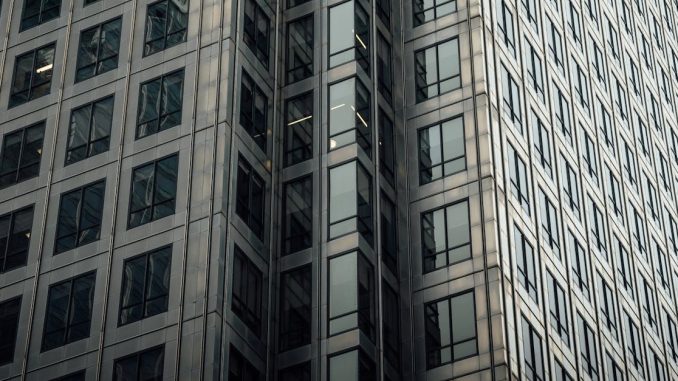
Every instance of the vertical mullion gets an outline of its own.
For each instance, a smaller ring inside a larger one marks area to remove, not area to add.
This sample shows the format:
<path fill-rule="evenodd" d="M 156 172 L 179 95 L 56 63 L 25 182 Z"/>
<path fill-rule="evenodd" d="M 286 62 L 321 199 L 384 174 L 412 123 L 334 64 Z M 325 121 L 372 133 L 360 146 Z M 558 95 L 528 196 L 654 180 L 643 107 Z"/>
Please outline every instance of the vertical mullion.
<path fill-rule="evenodd" d="M 19 150 L 19 155 L 17 161 L 16 173 L 14 174 L 15 183 L 19 183 L 19 178 L 22 166 L 22 159 L 26 136 L 27 128 L 25 128 L 21 130 L 22 135 L 20 147 Z"/>
<path fill-rule="evenodd" d="M 76 212 L 76 243 L 75 247 L 79 247 L 80 228 L 81 222 L 80 224 L 82 210 L 84 199 L 84 195 L 86 187 L 84 187 L 79 190 L 80 194 L 80 198 L 78 202 L 78 206 Z"/>
<path fill-rule="evenodd" d="M 148 286 L 147 288 L 148 274 L 149 268 L 150 254 L 145 255 L 145 267 L 144 272 L 142 300 L 142 314 L 140 320 L 144 318 L 146 315 L 146 304 L 148 298 L 147 296 L 147 292 Z"/>
<path fill-rule="evenodd" d="M 72 320 L 72 307 L 74 295 L 73 288 L 74 290 L 75 279 L 71 279 L 69 282 L 70 285 L 69 290 L 69 298 L 68 305 L 66 311 L 67 318 L 66 319 L 66 326 L 63 335 L 63 340 L 61 345 L 65 345 L 70 331 Z"/>
<path fill-rule="evenodd" d="M 166 14 L 164 21 L 164 34 L 162 40 L 162 46 L 163 50 L 166 49 L 167 43 L 168 34 L 169 22 L 168 23 L 170 12 L 171 0 L 166 0 L 165 3 L 165 16 Z M 164 80 L 164 75 L 163 78 Z"/>
<path fill-rule="evenodd" d="M 97 26 L 98 32 L 97 45 L 96 58 L 94 64 L 94 75 L 95 77 L 98 73 L 98 67 L 101 44 L 103 25 L 104 24 L 100 24 Z"/>
<path fill-rule="evenodd" d="M 150 217 L 152 222 L 154 220 L 153 217 L 156 203 L 155 199 L 156 197 L 156 189 L 157 183 L 156 179 L 157 171 L 158 161 L 153 162 L 152 184 L 151 204 L 150 207 L 151 217 Z"/>
<path fill-rule="evenodd" d="M 163 113 L 162 106 L 164 99 L 163 85 L 164 85 L 166 79 L 166 75 L 164 73 L 159 80 L 160 84 L 159 85 L 159 91 L 158 98 L 159 100 L 157 108 L 157 125 L 155 133 L 161 132 L 160 131 L 161 125 L 161 121 L 163 117 Z M 154 166 L 154 176 L 155 174 L 155 164 Z"/>
<path fill-rule="evenodd" d="M 33 82 L 34 76 L 36 70 L 35 63 L 38 49 L 34 49 L 32 53 L 31 76 L 30 74 L 29 81 L 28 94 L 28 98 L 26 102 L 30 102 L 32 95 Z M 42 6 L 42 1 L 41 3 L 41 8 Z M 40 18 L 40 13 L 39 16 Z"/>
<path fill-rule="evenodd" d="M 92 141 L 92 123 L 94 108 L 94 103 L 90 103 L 89 105 L 90 113 L 89 111 L 88 126 L 88 139 L 86 145 L 86 157 L 87 159 L 90 155 L 90 148 Z M 97 57 L 97 61 L 98 63 L 98 59 Z"/>
<path fill-rule="evenodd" d="M 7 258 L 6 259 L 10 241 L 10 235 L 13 229 L 14 222 L 14 213 L 13 213 L 8 217 L 10 218 L 10 222 L 9 227 L 7 233 L 7 240 L 6 240 L 2 258 L 2 262 L 0 264 L 0 273 L 4 272 L 6 264 Z"/>

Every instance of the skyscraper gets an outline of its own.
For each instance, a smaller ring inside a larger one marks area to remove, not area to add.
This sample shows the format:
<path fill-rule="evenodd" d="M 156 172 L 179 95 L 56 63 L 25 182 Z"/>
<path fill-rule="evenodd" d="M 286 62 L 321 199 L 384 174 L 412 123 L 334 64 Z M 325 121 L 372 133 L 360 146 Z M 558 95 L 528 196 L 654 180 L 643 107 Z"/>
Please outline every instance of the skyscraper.
<path fill-rule="evenodd" d="M 0 380 L 357 380 L 672 380 L 678 378 L 678 117 L 678 0 L 227 0 L 1 0 L 0 5 L 0 251 Z"/>

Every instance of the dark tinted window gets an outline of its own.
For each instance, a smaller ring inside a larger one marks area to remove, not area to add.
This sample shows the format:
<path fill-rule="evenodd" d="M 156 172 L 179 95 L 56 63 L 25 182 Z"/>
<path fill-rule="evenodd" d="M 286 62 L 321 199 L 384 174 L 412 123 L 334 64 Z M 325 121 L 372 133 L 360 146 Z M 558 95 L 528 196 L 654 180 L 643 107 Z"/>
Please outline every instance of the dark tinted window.
<path fill-rule="evenodd" d="M 398 275 L 397 262 L 398 253 L 397 248 L 398 243 L 397 238 L 396 211 L 395 206 L 391 200 L 382 192 L 381 201 L 381 242 L 382 260 L 392 273 L 397 276 Z"/>
<path fill-rule="evenodd" d="M 162 0 L 151 4 L 147 8 L 145 31 L 144 57 L 179 44 L 186 41 L 188 20 L 188 0 Z"/>
<path fill-rule="evenodd" d="M 286 368 L 280 371 L 278 379 L 280 381 L 311 381 L 311 366 L 310 362 L 306 362 L 301 364 Z"/>
<path fill-rule="evenodd" d="M 390 104 L 392 100 L 392 87 L 393 79 L 391 53 L 391 46 L 384 36 L 379 32 L 377 43 L 377 67 L 378 89 L 379 91 Z"/>
<path fill-rule="evenodd" d="M 5 301 L 0 303 L 0 364 L 10 363 L 13 361 L 21 306 L 21 297 L 18 297 L 11 300 Z"/>
<path fill-rule="evenodd" d="M 397 370 L 400 366 L 400 321 L 399 317 L 400 313 L 397 293 L 385 282 L 382 282 L 382 297 L 383 319 L 383 324 L 384 358 L 388 361 L 391 366 Z"/>
<path fill-rule="evenodd" d="M 184 70 L 182 69 L 173 72 L 140 84 L 136 137 L 138 139 L 151 135 L 178 125 L 181 123 L 182 113 Z"/>
<path fill-rule="evenodd" d="M 284 129 L 285 148 L 284 159 L 286 167 L 309 159 L 313 156 L 313 100 L 314 102 L 313 91 L 288 100 L 286 104 L 286 117 Z"/>
<path fill-rule="evenodd" d="M 313 200 L 313 185 L 311 175 L 301 179 L 295 180 L 285 184 L 284 189 L 284 214 L 283 229 L 284 233 L 283 240 L 283 255 L 292 253 L 312 247 L 312 224 L 313 210 L 312 206 Z"/>
<path fill-rule="evenodd" d="M 2 150 L 0 158 L 0 189 L 34 177 L 38 176 L 40 170 L 40 166 L 43 144 L 45 125 L 44 121 L 39 123 L 5 135 L 4 134 Z"/>
<path fill-rule="evenodd" d="M 464 200 L 435 210 L 423 213 L 421 217 L 423 268 L 424 273 L 448 266 L 471 258 L 471 239 L 468 201 Z"/>
<path fill-rule="evenodd" d="M 448 92 L 461 87 L 460 64 L 458 39 L 452 39 L 437 45 L 431 46 L 415 52 L 415 69 L 416 101 L 421 102 L 428 99 Z"/>
<path fill-rule="evenodd" d="M 92 272 L 50 286 L 48 296 L 42 343 L 42 352 L 90 337 L 90 329 L 95 287 L 96 273 Z"/>
<path fill-rule="evenodd" d="M 477 340 L 474 292 L 470 291 L 450 298 L 428 303 L 424 307 L 426 352 L 427 364 L 428 369 L 463 359 L 477 354 Z"/>
<path fill-rule="evenodd" d="M 438 124 L 420 129 L 418 133 L 419 153 L 419 178 L 422 185 L 430 182 L 462 171 L 466 169 L 464 120 L 462 116 Z"/>
<path fill-rule="evenodd" d="M 86 372 L 85 370 L 73 373 L 57 378 L 50 380 L 53 381 L 85 381 L 86 377 Z"/>
<path fill-rule="evenodd" d="M 367 155 L 371 157 L 371 138 L 372 134 L 371 117 L 371 94 L 356 76 L 339 82 L 329 85 L 329 151 L 357 142 Z"/>
<path fill-rule="evenodd" d="M 348 380 L 355 381 L 376 381 L 376 369 L 373 361 L 361 350 L 356 349 L 332 356 L 329 360 L 329 381 L 344 381 Z"/>
<path fill-rule="evenodd" d="M 334 67 L 355 60 L 369 77 L 370 73 L 370 56 L 369 52 L 370 40 L 370 24 L 368 14 L 358 2 L 354 1 L 347 1 L 329 8 L 329 68 Z"/>
<path fill-rule="evenodd" d="M 120 17 L 98 25 L 81 32 L 79 44 L 75 81 L 78 82 L 95 76 L 114 69 L 118 67 L 118 58 L 122 21 Z"/>
<path fill-rule="evenodd" d="M 258 336 L 261 332 L 261 323 L 262 295 L 263 277 L 262 273 L 250 259 L 236 246 L 234 247 L 233 282 L 232 311 Z"/>
<path fill-rule="evenodd" d="M 287 49 L 287 82 L 292 83 L 310 77 L 313 73 L 314 51 L 314 30 L 313 15 L 293 21 L 288 24 Z"/>
<path fill-rule="evenodd" d="M 365 257 L 359 252 L 353 252 L 331 258 L 329 264 L 329 335 L 335 335 L 358 328 L 368 337 L 374 340 L 375 330 L 376 305 L 375 300 L 375 283 L 373 267 Z"/>
<path fill-rule="evenodd" d="M 284 351 L 306 345 L 311 343 L 312 319 L 312 274 L 310 264 L 302 267 L 283 273 L 281 277 L 280 322 L 280 351 Z"/>
<path fill-rule="evenodd" d="M 370 176 L 361 164 L 356 161 L 353 161 L 330 169 L 329 184 L 329 238 L 333 239 L 356 231 L 360 232 L 364 239 L 371 245 L 373 244 L 373 205 L 372 184 Z"/>
<path fill-rule="evenodd" d="M 381 108 L 379 111 L 379 144 L 378 144 L 380 159 L 380 172 L 391 185 L 394 185 L 395 177 L 395 160 L 393 123 Z"/>
<path fill-rule="evenodd" d="M 105 193 L 105 181 L 101 181 L 96 183 L 64 193 L 61 197 L 59 210 L 55 248 L 56 254 L 93 242 L 99 239 L 100 235 L 103 205 Z"/>
<path fill-rule="evenodd" d="M 23 31 L 59 17 L 61 5 L 61 0 L 25 0 L 24 3 L 21 19 L 20 31 Z"/>
<path fill-rule="evenodd" d="M 457 0 L 413 0 L 413 18 L 415 27 L 443 16 L 457 11 Z"/>
<path fill-rule="evenodd" d="M 55 50 L 55 45 L 52 44 L 47 46 L 30 51 L 17 57 L 15 62 L 12 86 L 10 91 L 9 108 L 22 104 L 50 93 Z"/>
<path fill-rule="evenodd" d="M 178 154 L 174 155 L 148 163 L 134 169 L 132 175 L 132 181 L 130 194 L 131 198 L 128 224 L 128 228 L 133 228 L 170 215 L 175 214 L 178 162 Z"/>
<path fill-rule="evenodd" d="M 244 158 L 240 157 L 238 165 L 237 184 L 237 188 L 236 213 L 260 239 L 263 238 L 263 225 L 265 201 L 264 196 L 265 188 L 265 184 L 262 178 L 256 174 L 250 164 Z"/>
<path fill-rule="evenodd" d="M 270 20 L 264 11 L 255 0 L 246 0 L 244 5 L 245 9 L 244 20 L 244 32 L 243 39 L 245 43 L 261 62 L 264 66 L 268 67 L 269 59 L 269 38 Z"/>
<path fill-rule="evenodd" d="M 8 271 L 25 265 L 28 253 L 32 228 L 34 208 L 32 204 L 31 206 L 0 216 L 0 273 Z"/>
<path fill-rule="evenodd" d="M 230 348 L 229 363 L 229 374 L 228 381 L 263 381 L 264 378 L 254 365 L 249 362 L 235 347 L 231 346 Z"/>
<path fill-rule="evenodd" d="M 119 325 L 131 323 L 167 311 L 170 285 L 170 271 L 172 247 L 168 246 L 160 249 L 148 252 L 126 260 L 123 267 L 123 272 L 119 318 Z"/>
<path fill-rule="evenodd" d="M 262 89 L 256 85 L 253 79 L 243 70 L 242 75 L 240 109 L 240 123 L 252 138 L 262 151 L 266 152 L 266 147 L 268 119 L 267 116 L 268 98 Z"/>
<path fill-rule="evenodd" d="M 110 136 L 113 112 L 114 112 L 114 96 L 109 97 L 78 107 L 71 112 L 70 124 L 68 135 L 66 157 L 65 161 L 66 165 L 71 164 L 92 156 L 108 151 L 110 143 Z"/>
<path fill-rule="evenodd" d="M 163 381 L 164 353 L 164 347 L 160 346 L 126 356 L 115 360 L 113 374 L 113 381 Z"/>

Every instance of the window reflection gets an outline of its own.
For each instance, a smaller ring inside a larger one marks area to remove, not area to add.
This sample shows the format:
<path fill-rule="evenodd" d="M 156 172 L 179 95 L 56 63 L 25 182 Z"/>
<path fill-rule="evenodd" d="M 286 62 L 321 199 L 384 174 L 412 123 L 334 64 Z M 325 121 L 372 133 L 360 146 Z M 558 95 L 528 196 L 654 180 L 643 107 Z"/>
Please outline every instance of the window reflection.
<path fill-rule="evenodd" d="M 468 201 L 464 200 L 439 209 L 423 213 L 421 217 L 423 268 L 424 273 L 454 264 L 471 258 L 471 243 Z"/>
<path fill-rule="evenodd" d="M 464 125 L 464 120 L 462 116 L 436 125 L 419 130 L 419 165 L 420 183 L 425 184 L 438 179 L 466 170 Z"/>
<path fill-rule="evenodd" d="M 313 154 L 313 100 L 313 92 L 311 92 L 288 100 L 286 104 L 286 116 L 285 133 L 284 137 L 285 141 L 285 153 L 284 158 L 286 166 L 296 164 L 311 158 Z"/>
<path fill-rule="evenodd" d="M 373 230 L 372 223 L 372 189 L 371 178 L 362 165 L 355 161 L 330 169 L 330 213 L 329 235 L 331 239 L 357 231 L 372 245 Z"/>
<path fill-rule="evenodd" d="M 459 49 L 458 40 L 457 38 L 415 52 L 415 72 L 416 94 L 416 101 L 421 102 L 425 100 L 456 89 L 461 86 Z"/>
<path fill-rule="evenodd" d="M 362 6 L 357 1 L 348 1 L 339 5 L 330 8 L 329 13 L 330 18 L 329 47 L 330 51 L 329 64 L 329 68 L 334 67 L 353 60 L 356 60 L 362 69 L 369 75 L 369 52 L 368 47 L 370 43 L 369 24 L 369 16 Z"/>
<path fill-rule="evenodd" d="M 475 306 L 475 293 L 471 291 L 450 298 L 428 303 L 424 307 L 425 332 L 427 367 L 429 369 L 448 363 L 460 360 L 477 354 L 477 340 Z"/>
<path fill-rule="evenodd" d="M 362 82 L 355 77 L 330 85 L 329 92 L 330 103 L 329 118 L 329 150 L 336 149 L 357 142 L 367 155 L 371 157 L 371 131 L 370 108 L 370 94 Z"/>

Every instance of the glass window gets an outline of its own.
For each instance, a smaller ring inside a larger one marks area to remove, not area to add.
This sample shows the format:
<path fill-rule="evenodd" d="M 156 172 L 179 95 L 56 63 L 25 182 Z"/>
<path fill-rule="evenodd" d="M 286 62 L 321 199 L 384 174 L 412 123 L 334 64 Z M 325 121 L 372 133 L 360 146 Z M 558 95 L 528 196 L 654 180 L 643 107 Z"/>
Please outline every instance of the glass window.
<path fill-rule="evenodd" d="M 246 359 L 235 347 L 231 345 L 229 359 L 229 374 L 228 381 L 263 381 L 264 377 L 255 366 Z"/>
<path fill-rule="evenodd" d="M 284 162 L 286 166 L 296 164 L 310 159 L 313 155 L 313 120 L 314 98 L 313 91 L 290 99 L 286 101 L 286 121 L 284 137 L 285 141 L 285 145 Z"/>
<path fill-rule="evenodd" d="M 528 293 L 530 297 L 534 302 L 538 303 L 537 278 L 536 273 L 538 264 L 536 263 L 532 245 L 528 242 L 527 238 L 517 226 L 514 226 L 514 250 L 519 282 Z"/>
<path fill-rule="evenodd" d="M 189 5 L 187 0 L 160 0 L 147 6 L 144 42 L 144 57 L 164 50 L 179 44 L 185 42 L 187 37 L 188 17 L 188 9 Z"/>
<path fill-rule="evenodd" d="M 136 135 L 137 139 L 145 137 L 181 124 L 182 115 L 184 68 L 174 72 L 155 78 L 140 85 Z"/>
<path fill-rule="evenodd" d="M 10 90 L 8 109 L 49 94 L 51 90 L 51 84 L 55 51 L 55 44 L 51 44 L 25 53 L 16 57 L 14 71 L 12 86 Z"/>
<path fill-rule="evenodd" d="M 358 230 L 371 246 L 373 242 L 373 223 L 372 219 L 373 213 L 373 191 L 371 178 L 363 166 L 356 161 L 354 161 L 330 169 L 329 182 L 329 238 L 333 239 Z"/>
<path fill-rule="evenodd" d="M 329 67 L 331 68 L 347 62 L 355 60 L 369 77 L 370 73 L 370 54 L 368 48 L 370 44 L 370 27 L 369 16 L 362 6 L 355 0 L 351 0 L 329 8 Z"/>
<path fill-rule="evenodd" d="M 507 70 L 503 63 L 501 68 L 502 88 L 503 108 L 506 113 L 508 118 L 514 123 L 520 124 L 521 120 L 521 100 L 518 85 L 511 74 Z"/>
<path fill-rule="evenodd" d="M 563 74 L 565 73 L 564 64 L 563 59 L 564 61 L 562 42 L 561 35 L 549 17 L 546 17 L 547 26 L 546 29 L 547 32 L 546 35 L 548 46 L 548 51 L 549 59 L 555 64 L 556 68 L 560 70 Z"/>
<path fill-rule="evenodd" d="M 640 277 L 642 281 L 642 287 L 639 291 L 641 297 L 640 298 L 642 309 L 642 314 L 648 323 L 649 327 L 656 333 L 658 328 L 657 325 L 655 305 L 655 298 L 653 290 L 653 285 L 651 284 L 641 275 Z"/>
<path fill-rule="evenodd" d="M 16 184 L 28 179 L 38 176 L 40 169 L 40 165 L 43 146 L 43 142 L 45 127 L 45 122 L 43 121 L 38 123 L 4 135 L 3 140 L 2 151 L 0 157 L 0 189 Z"/>
<path fill-rule="evenodd" d="M 466 169 L 464 118 L 461 116 L 455 118 L 441 123 L 441 124 L 428 127 L 419 130 L 418 134 L 419 148 L 419 170 L 420 184 L 422 185 L 430 182 L 462 171 Z"/>
<path fill-rule="evenodd" d="M 398 251 L 397 222 L 395 205 L 383 192 L 381 195 L 381 257 L 387 268 L 389 268 L 394 275 L 398 276 L 398 270 L 397 266 L 398 262 Z"/>
<path fill-rule="evenodd" d="M 238 162 L 238 168 L 236 188 L 236 213 L 256 235 L 258 238 L 263 240 L 264 226 L 265 192 L 265 182 L 254 170 L 252 166 L 240 155 Z"/>
<path fill-rule="evenodd" d="M 542 102 L 545 100 L 543 75 L 541 58 L 532 45 L 526 40 L 527 52 L 526 56 L 527 62 L 527 67 L 528 83 L 532 88 Z"/>
<path fill-rule="evenodd" d="M 58 254 L 75 248 L 98 240 L 100 236 L 102 217 L 102 211 L 104 207 L 105 185 L 104 180 L 67 192 L 61 195 L 58 217 L 55 245 L 54 252 Z"/>
<path fill-rule="evenodd" d="M 563 289 L 550 272 L 547 272 L 547 284 L 549 303 L 550 324 L 552 328 L 567 346 L 569 347 L 569 329 L 567 305 L 568 305 L 565 293 Z"/>
<path fill-rule="evenodd" d="M 294 253 L 311 247 L 313 235 L 313 189 L 312 176 L 309 175 L 303 178 L 291 181 L 284 185 L 284 201 L 283 242 L 283 255 Z"/>
<path fill-rule="evenodd" d="M 65 166 L 99 154 L 108 151 L 110 143 L 110 137 L 114 107 L 114 97 L 110 96 L 91 103 L 86 104 L 72 110 L 70 119 L 70 123 L 68 133 Z"/>
<path fill-rule="evenodd" d="M 51 381 L 85 381 L 86 379 L 86 372 L 87 371 L 84 370 L 73 373 L 71 373 L 67 375 L 60 377 L 49 380 Z"/>
<path fill-rule="evenodd" d="M 433 368 L 469 357 L 477 354 L 477 341 L 475 303 L 475 293 L 471 291 L 448 298 L 428 303 L 424 305 L 425 340 L 426 346 L 427 369 Z"/>
<path fill-rule="evenodd" d="M 393 79 L 391 53 L 391 46 L 384 36 L 380 33 L 378 33 L 377 48 L 377 67 L 378 89 L 389 104 L 392 102 L 392 85 Z"/>
<path fill-rule="evenodd" d="M 394 368 L 398 370 L 400 366 L 400 313 L 398 295 L 385 281 L 382 281 L 382 298 L 383 320 L 382 319 L 384 356 L 385 360 Z"/>
<path fill-rule="evenodd" d="M 570 119 L 570 113 L 568 101 L 558 85 L 553 82 L 553 96 L 554 126 L 559 128 L 565 140 L 571 144 L 573 143 L 572 130 Z"/>
<path fill-rule="evenodd" d="M 629 354 L 628 359 L 629 363 L 637 370 L 643 373 L 642 346 L 643 348 L 642 339 L 637 326 L 625 310 L 624 312 L 625 318 L 625 329 L 626 343 Z"/>
<path fill-rule="evenodd" d="M 314 63 L 314 26 L 313 15 L 298 19 L 289 23 L 287 33 L 287 57 L 286 61 L 287 67 L 287 83 L 291 83 L 305 79 L 313 75 Z"/>
<path fill-rule="evenodd" d="M 243 69 L 242 74 L 240 106 L 240 124 L 251 137 L 260 149 L 265 152 L 267 151 L 268 107 L 268 98 L 264 92 Z"/>
<path fill-rule="evenodd" d="M 592 329 L 589 325 L 579 313 L 577 313 L 579 325 L 579 340 L 580 352 L 582 363 L 582 367 L 584 372 L 593 379 L 597 379 L 598 375 L 598 363 L 596 345 L 596 337 Z"/>
<path fill-rule="evenodd" d="M 590 231 L 589 246 L 598 250 L 607 260 L 606 246 L 607 248 L 607 242 L 605 224 L 605 218 L 597 204 L 592 199 L 590 195 L 588 197 L 588 216 Z"/>
<path fill-rule="evenodd" d="M 128 259 L 124 261 L 119 318 L 119 326 L 138 321 L 167 311 L 170 286 L 172 246 L 168 246 L 156 250 L 150 251 Z"/>
<path fill-rule="evenodd" d="M 371 157 L 371 142 L 372 138 L 371 119 L 371 96 L 368 90 L 356 76 L 337 83 L 331 84 L 329 88 L 329 151 L 357 142 L 367 155 Z"/>
<path fill-rule="evenodd" d="M 600 320 L 603 326 L 605 326 L 612 335 L 612 338 L 616 339 L 617 337 L 616 307 L 612 290 L 599 274 L 598 279 L 599 279 L 598 290 L 598 301 L 600 313 Z"/>
<path fill-rule="evenodd" d="M 170 156 L 147 163 L 135 168 L 132 172 L 132 177 L 130 193 L 131 198 L 128 222 L 128 230 L 171 215 L 175 214 L 178 164 L 178 153 Z"/>
<path fill-rule="evenodd" d="M 296 365 L 283 369 L 279 372 L 278 379 L 280 381 L 312 381 L 311 365 L 310 361 L 300 364 Z"/>
<path fill-rule="evenodd" d="M 606 364 L 607 376 L 606 381 L 620 381 L 624 380 L 624 372 L 619 365 L 611 356 L 609 352 L 606 352 Z"/>
<path fill-rule="evenodd" d="M 149 380 L 158 381 L 163 379 L 164 357 L 164 346 L 159 346 L 132 354 L 115 360 L 113 367 L 113 381 L 147 381 Z"/>
<path fill-rule="evenodd" d="M 329 336 L 335 335 L 357 328 L 374 341 L 375 335 L 376 305 L 375 298 L 375 280 L 373 267 L 360 252 L 353 252 L 332 258 L 329 262 Z"/>
<path fill-rule="evenodd" d="M 498 14 L 498 25 L 499 37 L 501 41 L 505 44 L 509 52 L 514 56 L 516 52 L 515 45 L 515 40 L 513 20 L 513 14 L 508 8 L 506 2 L 502 0 L 500 4 L 500 8 Z"/>
<path fill-rule="evenodd" d="M 582 44 L 581 35 L 581 25 L 580 16 L 573 3 L 570 0 L 568 26 L 572 34 L 575 43 L 581 48 Z"/>
<path fill-rule="evenodd" d="M 31 28 L 51 20 L 55 19 L 60 16 L 61 0 L 25 0 L 24 3 L 23 10 L 21 18 L 20 31 L 24 31 Z"/>
<path fill-rule="evenodd" d="M 291 8 L 305 3 L 311 0 L 287 0 L 287 8 Z"/>
<path fill-rule="evenodd" d="M 534 381 L 541 381 L 545 379 L 544 370 L 542 346 L 541 338 L 536 331 L 524 316 L 522 318 L 522 329 L 523 355 L 525 367 L 525 375 L 527 380 Z"/>
<path fill-rule="evenodd" d="M 32 205 L 22 209 L 10 212 L 4 215 L 0 216 L 0 274 L 25 265 L 27 260 L 28 253 L 33 222 L 33 216 L 34 206 Z"/>
<path fill-rule="evenodd" d="M 114 19 L 85 30 L 81 32 L 80 36 L 76 68 L 75 83 L 84 80 L 114 69 L 118 67 L 118 58 L 122 24 L 122 17 Z"/>
<path fill-rule="evenodd" d="M 556 360 L 554 360 L 553 363 L 554 367 L 553 372 L 554 376 L 553 376 L 555 381 L 573 381 L 572 377 L 571 377 L 561 364 Z M 621 381 L 621 379 L 617 380 L 614 381 Z"/>
<path fill-rule="evenodd" d="M 534 147 L 538 162 L 545 171 L 548 177 L 552 177 L 551 143 L 549 130 L 545 126 L 533 110 L 530 111 L 531 118 L 531 123 L 533 127 L 533 133 Z"/>
<path fill-rule="evenodd" d="M 676 324 L 667 311 L 665 309 L 666 323 L 666 331 L 667 357 L 674 361 L 678 360 L 678 332 Z"/>
<path fill-rule="evenodd" d="M 280 334 L 279 348 L 281 352 L 303 346 L 311 343 L 312 323 L 312 276 L 311 265 L 304 266 L 281 274 L 280 299 Z"/>
<path fill-rule="evenodd" d="M 394 185 L 395 177 L 395 172 L 394 131 L 393 133 L 394 127 L 393 123 L 386 114 L 384 110 L 380 108 L 379 111 L 379 145 L 380 171 L 386 180 L 392 185 Z"/>
<path fill-rule="evenodd" d="M 635 291 L 634 284 L 634 272 L 631 261 L 632 261 L 627 250 L 619 240 L 616 235 L 613 235 L 613 247 L 616 251 L 617 259 L 617 269 L 619 276 L 617 279 L 622 287 L 621 290 L 626 290 L 632 301 L 633 300 Z"/>
<path fill-rule="evenodd" d="M 415 27 L 457 11 L 457 0 L 413 0 L 413 23 Z"/>
<path fill-rule="evenodd" d="M 0 303 L 0 364 L 5 364 L 13 362 L 20 314 L 21 306 L 21 296 L 13 299 L 1 302 Z"/>
<path fill-rule="evenodd" d="M 234 246 L 233 281 L 232 310 L 258 337 L 261 333 L 263 274 L 238 246 Z"/>
<path fill-rule="evenodd" d="M 390 30 L 391 24 L 391 0 L 376 0 L 376 12 L 378 16 L 382 21 L 386 27 L 386 29 Z"/>
<path fill-rule="evenodd" d="M 575 98 L 577 99 L 581 107 L 585 110 L 587 114 L 590 114 L 589 98 L 588 89 L 588 80 L 584 73 L 583 69 L 581 67 L 573 57 L 572 62 L 574 62 L 573 69 L 573 86 Z"/>
<path fill-rule="evenodd" d="M 578 179 L 579 178 L 577 173 L 567 159 L 561 154 L 561 176 L 563 199 L 564 203 L 579 220 L 580 218 L 580 201 Z"/>
<path fill-rule="evenodd" d="M 568 230 L 568 239 L 567 246 L 569 253 L 573 275 L 574 275 L 575 284 L 588 299 L 589 296 L 589 290 L 588 259 L 584 250 L 580 242 L 574 236 L 572 232 Z"/>
<path fill-rule="evenodd" d="M 329 381 L 376 381 L 375 364 L 362 350 L 356 349 L 346 352 L 330 357 L 329 362 Z"/>
<path fill-rule="evenodd" d="M 269 48 L 270 44 L 269 39 L 270 19 L 263 9 L 257 4 L 256 0 L 246 0 L 244 4 L 245 9 L 244 14 L 244 30 L 243 39 L 245 43 L 256 56 L 259 61 L 267 68 L 269 64 Z"/>
<path fill-rule="evenodd" d="M 539 201 L 540 211 L 541 228 L 543 233 L 543 239 L 550 248 L 559 255 L 559 235 L 557 211 L 554 205 L 540 187 Z"/>
<path fill-rule="evenodd" d="M 508 143 L 508 160 L 510 183 L 511 192 L 515 198 L 520 204 L 523 210 L 529 215 L 530 213 L 530 200 L 529 181 L 527 177 L 527 169 L 524 162 L 516 150 Z"/>
<path fill-rule="evenodd" d="M 458 39 L 455 38 L 441 43 L 437 45 L 431 46 L 415 52 L 415 72 L 416 102 L 418 103 L 456 89 L 461 87 L 461 82 L 459 48 Z"/>
<path fill-rule="evenodd" d="M 46 351 L 90 337 L 90 330 L 95 288 L 96 272 L 91 272 L 86 274 L 60 282 L 49 287 L 48 298 L 45 317 L 41 351 Z"/>
<path fill-rule="evenodd" d="M 471 238 L 468 200 L 463 200 L 432 211 L 422 213 L 421 218 L 423 269 L 424 274 L 471 258 Z"/>

